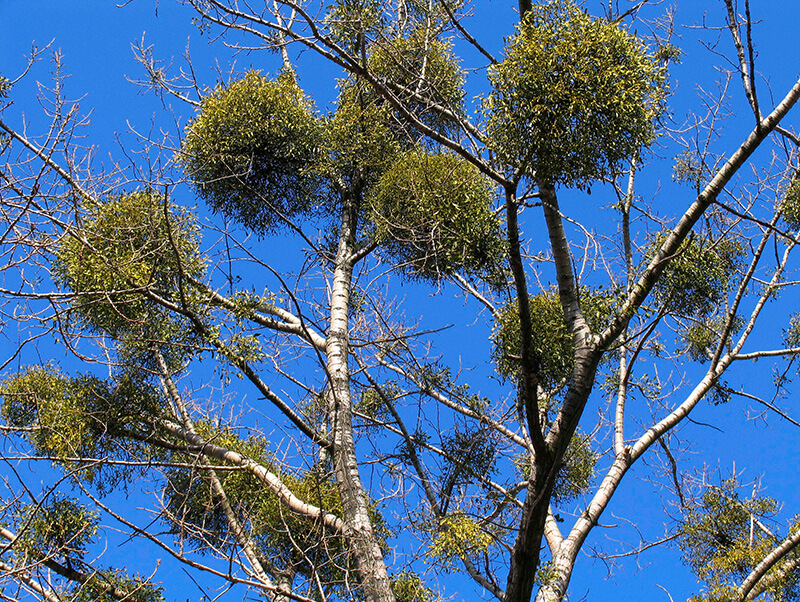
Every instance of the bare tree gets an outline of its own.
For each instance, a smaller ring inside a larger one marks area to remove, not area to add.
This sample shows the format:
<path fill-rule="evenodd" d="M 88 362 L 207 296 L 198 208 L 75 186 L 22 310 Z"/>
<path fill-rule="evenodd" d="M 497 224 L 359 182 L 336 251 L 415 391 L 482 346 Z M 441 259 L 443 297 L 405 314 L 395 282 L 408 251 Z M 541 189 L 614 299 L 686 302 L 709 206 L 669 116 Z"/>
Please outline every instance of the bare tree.
<path fill-rule="evenodd" d="M 724 63 L 718 95 L 705 94 L 693 123 L 678 126 L 667 118 L 669 67 L 677 58 L 674 15 L 655 2 L 608 3 L 606 14 L 593 16 L 569 0 L 518 4 L 520 19 L 501 56 L 494 56 L 469 18 L 469 6 L 440 0 L 423 3 L 336 2 L 331 6 L 280 0 L 258 6 L 218 0 L 188 0 L 201 29 L 242 50 L 278 50 L 280 69 L 275 79 L 250 70 L 209 88 L 188 56 L 176 75 L 164 68 L 144 41 L 134 49 L 147 77 L 138 83 L 195 111 L 180 138 L 147 139 L 150 162 L 134 159 L 97 174 L 79 140 L 89 122 L 61 92 L 60 60 L 41 104 L 52 125 L 41 136 L 1 119 L 3 163 L 1 177 L 4 336 L 15 345 L 3 360 L 4 458 L 10 468 L 4 506 L 2 578 L 38 600 L 164 599 L 157 575 L 131 576 L 89 555 L 100 524 L 111 522 L 214 587 L 249 588 L 270 600 L 432 601 L 438 597 L 432 576 L 455 571 L 471 577 L 476 590 L 506 602 L 564 600 L 585 544 L 633 466 L 648 457 L 664 461 L 652 473 L 676 511 L 659 542 L 630 542 L 633 552 L 602 552 L 610 560 L 676 541 L 704 586 L 696 600 L 796 599 L 797 528 L 776 524 L 780 505 L 757 488 L 743 498 L 740 478 L 691 482 L 680 457 L 680 429 L 699 405 L 740 397 L 797 426 L 790 412 L 780 407 L 800 345 L 800 324 L 781 301 L 795 293 L 792 272 L 800 218 L 797 137 L 785 123 L 800 95 L 800 79 L 790 89 L 760 94 L 751 8 L 726 0 L 717 26 L 696 30 L 721 35 L 706 49 Z M 475 344 L 494 360 L 493 378 L 464 370 L 437 324 L 409 318 L 398 289 L 411 286 L 430 292 L 433 305 L 453 290 L 466 299 L 453 320 L 486 322 L 486 340 Z M 300 85 L 294 60 L 298 49 L 326 58 L 339 80 L 336 108 L 323 116 Z M 637 186 L 658 178 L 678 181 L 683 198 L 675 216 L 641 198 Z M 771 400 L 754 387 L 731 386 L 728 379 L 757 360 L 777 361 Z M 123 487 L 154 492 L 147 517 L 109 502 L 108 492 Z M 52 462 L 58 476 L 37 490 L 19 462 Z M 770 310 L 784 313 L 782 345 L 762 349 L 760 331 L 776 330 Z M 62 366 L 37 360 L 43 349 L 63 348 L 75 359 Z M 720 125 L 725 116 L 747 125 L 750 133 L 730 139 Z M 193 194 L 211 210 L 201 217 L 180 204 Z M 725 115 L 735 95 L 743 95 L 749 115 Z M 587 209 L 576 215 L 563 207 L 564 195 L 580 197 Z M 472 111 L 466 98 L 473 85 L 484 93 Z M 0 93 L 14 97 L 13 83 L 0 79 Z M 667 172 L 658 154 L 678 153 Z"/>

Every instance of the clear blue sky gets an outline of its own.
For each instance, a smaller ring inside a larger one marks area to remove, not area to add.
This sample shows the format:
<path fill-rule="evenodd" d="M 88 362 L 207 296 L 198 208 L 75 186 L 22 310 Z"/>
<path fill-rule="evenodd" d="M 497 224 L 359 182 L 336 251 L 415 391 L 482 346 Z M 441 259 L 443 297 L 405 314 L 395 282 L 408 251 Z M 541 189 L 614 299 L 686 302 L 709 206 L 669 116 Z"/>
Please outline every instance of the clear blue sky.
<path fill-rule="evenodd" d="M 279 57 L 268 53 L 234 54 L 218 42 L 212 44 L 191 24 L 192 10 L 170 0 L 137 0 L 122 8 L 101 0 L 0 0 L 0 74 L 13 79 L 19 74 L 34 41 L 39 48 L 49 43 L 63 54 L 64 69 L 71 75 L 66 84 L 66 96 L 79 99 L 83 114 L 91 112 L 86 144 L 96 147 L 96 162 L 110 165 L 109 155 L 121 159 L 117 136 L 128 145 L 136 140 L 129 128 L 147 133 L 153 125 L 174 131 L 184 125 L 194 110 L 170 98 L 165 106 L 153 94 L 143 95 L 125 77 L 142 78 L 143 72 L 134 59 L 130 45 L 145 37 L 147 45 L 153 44 L 156 56 L 179 65 L 187 43 L 201 81 L 212 86 L 216 81 L 215 63 L 225 67 L 234 59 L 240 72 L 251 66 L 272 73 L 279 67 Z M 800 430 L 771 415 L 768 424 L 747 420 L 749 407 L 738 400 L 724 406 L 702 405 L 692 419 L 715 426 L 688 425 L 682 433 L 684 439 L 697 435 L 703 439 L 688 459 L 697 466 L 705 464 L 727 476 L 734 464 L 750 478 L 762 474 L 765 491 L 786 503 L 784 516 L 800 513 L 800 489 L 797 485 L 796 466 L 800 451 Z M 669 599 L 657 585 L 665 587 L 677 602 L 697 590 L 692 574 L 682 565 L 676 548 L 667 546 L 643 553 L 639 560 L 625 559 L 608 574 L 607 566 L 582 554 L 571 585 L 572 599 L 629 601 Z M 755 30 L 755 40 L 765 80 L 761 80 L 762 102 L 768 103 L 767 82 L 779 99 L 800 72 L 800 9 L 794 0 L 753 2 L 754 18 L 764 20 Z M 658 539 L 664 532 L 661 493 L 645 480 L 650 469 L 639 465 L 626 480 L 602 522 L 613 525 L 634 521 L 646 540 Z M 717 77 L 697 41 L 701 31 L 680 28 L 678 44 L 685 52 L 684 63 L 672 69 L 674 96 L 669 105 L 677 122 L 692 108 L 698 111 L 697 86 L 712 88 Z M 40 133 L 43 122 L 36 101 L 36 81 L 46 84 L 52 64 L 48 54 L 11 93 L 15 104 L 4 113 L 3 120 L 20 129 L 25 118 L 32 133 Z M 496 53 L 502 48 L 502 37 L 511 34 L 515 6 L 498 0 L 478 0 L 472 31 Z M 645 196 L 662 189 L 658 211 L 665 216 L 675 215 L 692 201 L 689 189 L 673 187 L 667 163 L 653 176 L 646 176 L 639 192 Z M 301 84 L 323 110 L 333 98 L 331 83 L 336 75 L 308 52 L 298 57 Z M 413 316 L 417 302 L 429 328 L 450 323 L 449 313 L 461 311 L 462 302 L 447 291 L 440 302 L 431 304 L 427 298 L 432 291 L 408 291 L 408 314 Z M 680 0 L 675 22 L 699 23 L 707 11 L 709 23 L 723 25 L 723 2 Z M 725 147 L 731 152 L 751 126 L 737 81 L 733 83 L 732 110 L 745 118 L 732 118 L 725 124 Z M 453 347 L 468 349 L 473 340 L 485 339 L 487 325 L 481 322 L 453 335 Z M 729 383 L 771 381 L 770 364 L 763 362 L 744 374 L 740 369 Z M 585 211 L 586 196 L 578 193 L 564 193 L 563 210 L 576 219 L 590 217 Z M 613 549 L 602 528 L 595 530 L 585 551 L 597 544 Z M 188 589 L 185 597 L 168 588 L 168 600 L 198 599 L 197 589 Z M 159 578 L 176 582 L 182 580 L 181 571 L 170 566 Z M 154 566 L 150 558 L 136 558 L 140 571 L 149 572 Z M 791 398 L 783 403 L 798 418 L 800 409 Z M 779 317 L 771 339 L 778 340 L 783 317 Z M 468 362 L 479 365 L 482 351 L 470 356 Z M 731 43 L 723 34 L 722 47 L 729 52 Z M 790 123 L 800 127 L 800 118 L 793 114 Z M 671 160 L 671 149 L 664 149 L 665 162 Z M 608 538 L 618 538 L 618 532 L 608 529 Z M 187 206 L 196 203 L 191 197 L 184 199 Z M 222 600 L 241 599 L 233 593 Z M 634 528 L 622 528 L 622 533 L 634 533 Z M 590 10 L 602 3 L 588 2 Z M 705 31 L 704 40 L 714 39 Z"/>

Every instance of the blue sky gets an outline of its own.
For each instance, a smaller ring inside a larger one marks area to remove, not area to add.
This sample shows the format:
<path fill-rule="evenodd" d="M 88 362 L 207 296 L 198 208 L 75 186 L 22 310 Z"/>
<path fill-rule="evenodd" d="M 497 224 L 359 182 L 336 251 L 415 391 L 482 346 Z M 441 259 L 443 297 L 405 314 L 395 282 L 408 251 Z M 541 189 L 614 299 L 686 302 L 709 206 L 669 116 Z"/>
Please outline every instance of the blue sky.
<path fill-rule="evenodd" d="M 236 54 L 193 26 L 191 9 L 170 0 L 137 0 L 120 7 L 106 1 L 0 0 L 0 23 L 4 23 L 0 46 L 0 74 L 13 79 L 22 71 L 32 43 L 62 52 L 64 69 L 69 75 L 65 89 L 67 97 L 80 100 L 81 113 L 90 117 L 85 144 L 95 147 L 95 164 L 108 167 L 116 160 L 124 162 L 119 143 L 136 145 L 136 132 L 166 130 L 176 134 L 193 114 L 193 109 L 169 97 L 163 102 L 151 94 L 144 95 L 128 80 L 143 77 L 142 68 L 134 61 L 131 45 L 143 39 L 154 46 L 155 55 L 178 67 L 187 44 L 201 82 L 213 86 L 217 81 L 216 64 L 224 70 L 234 60 L 240 72 L 251 67 L 274 73 L 279 66 L 279 56 L 262 52 Z M 762 474 L 766 492 L 785 502 L 784 516 L 800 513 L 800 497 L 795 468 L 800 450 L 799 430 L 772 415 L 767 422 L 746 420 L 754 412 L 739 399 L 721 407 L 702 405 L 682 432 L 683 438 L 701 437 L 702 443 L 686 461 L 698 466 L 704 464 L 726 476 L 735 466 L 750 479 Z M 684 599 L 698 588 L 675 548 L 667 546 L 643 553 L 638 562 L 628 559 L 609 575 L 605 564 L 582 555 L 571 586 L 573 599 L 632 601 L 670 599 L 658 586 L 664 586 L 675 601 Z M 800 10 L 793 0 L 754 2 L 754 18 L 763 20 L 754 33 L 764 80 L 759 81 L 764 104 L 770 104 L 767 83 L 779 99 L 800 73 Z M 695 29 L 679 29 L 677 44 L 685 50 L 684 61 L 671 70 L 673 94 L 669 107 L 677 123 L 691 110 L 697 110 L 697 87 L 713 88 L 718 75 L 697 39 L 712 43 L 715 35 Z M 633 521 L 649 541 L 663 536 L 662 492 L 647 481 L 648 467 L 638 465 L 626 480 L 603 521 L 610 525 Z M 37 80 L 46 86 L 53 63 L 47 54 L 12 91 L 13 104 L 2 116 L 6 122 L 20 129 L 24 120 L 33 134 L 45 125 L 36 102 Z M 640 194 L 646 197 L 659 191 L 658 213 L 672 217 L 692 202 L 691 190 L 672 185 L 669 166 L 674 148 L 657 150 L 665 158 L 659 169 L 644 174 Z M 514 6 L 497 0 L 479 0 L 471 30 L 494 52 L 501 53 L 503 37 L 513 33 Z M 426 326 L 446 325 L 463 310 L 463 301 L 447 289 L 434 304 L 428 299 L 435 291 L 407 287 L 402 291 L 409 316 L 424 313 Z M 337 75 L 307 51 L 296 58 L 302 85 L 323 111 L 333 100 L 332 83 Z M 466 364 L 483 376 L 486 372 L 486 348 L 471 349 L 474 340 L 483 341 L 490 326 L 482 319 L 450 334 L 452 348 L 463 352 Z M 732 85 L 731 118 L 726 121 L 720 150 L 731 152 L 752 126 L 737 81 Z M 709 24 L 723 25 L 724 7 L 720 1 L 677 2 L 676 22 L 700 24 L 706 12 Z M 756 385 L 762 380 L 767 390 L 772 370 L 767 361 L 736 372 L 730 383 Z M 563 193 L 563 211 L 576 219 L 590 219 L 585 193 L 573 191 Z M 774 345 L 796 300 L 774 308 L 776 326 L 759 340 L 766 346 Z M 594 532 L 586 549 L 618 535 L 618 531 L 599 529 Z M 160 578 L 174 583 L 183 580 L 181 571 L 166 564 Z M 152 559 L 136 558 L 144 573 L 153 569 Z M 730 42 L 723 31 L 719 46 L 730 55 Z M 197 599 L 196 590 L 187 584 L 186 599 Z M 800 118 L 793 114 L 788 123 L 800 127 Z M 182 201 L 191 206 L 197 202 L 186 193 Z M 592 202 L 602 202 L 603 191 L 595 192 Z M 448 581 L 445 591 L 451 593 L 456 584 Z M 169 591 L 168 600 L 185 599 Z M 222 600 L 241 599 L 234 592 Z M 796 407 L 790 398 L 784 407 Z M 590 10 L 601 2 L 588 2 Z M 766 159 L 762 152 L 753 161 Z M 620 529 L 631 534 L 635 527 Z"/>

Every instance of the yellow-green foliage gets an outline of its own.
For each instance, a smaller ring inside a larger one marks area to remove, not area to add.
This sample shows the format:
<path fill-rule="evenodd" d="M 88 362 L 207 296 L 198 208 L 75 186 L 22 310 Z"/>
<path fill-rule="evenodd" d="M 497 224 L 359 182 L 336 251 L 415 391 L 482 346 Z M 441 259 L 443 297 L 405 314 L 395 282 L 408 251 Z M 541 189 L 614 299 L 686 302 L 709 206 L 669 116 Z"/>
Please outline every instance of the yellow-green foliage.
<path fill-rule="evenodd" d="M 779 209 L 782 219 L 791 229 L 796 230 L 800 229 L 800 178 L 793 179 L 786 192 L 783 200 L 780 204 Z"/>
<path fill-rule="evenodd" d="M 492 536 L 481 528 L 477 523 L 464 513 L 459 511 L 447 516 L 440 522 L 438 530 L 429 549 L 426 554 L 430 557 L 438 560 L 446 566 L 452 565 L 453 561 L 484 553 L 488 550 L 493 541 Z"/>
<path fill-rule="evenodd" d="M 168 206 L 165 211 L 164 198 L 154 191 L 139 191 L 125 195 L 113 196 L 100 203 L 87 202 L 81 237 L 65 237 L 56 253 L 54 273 L 58 283 L 78 294 L 72 306 L 96 329 L 118 338 L 170 340 L 185 329 L 155 303 L 146 297 L 144 290 L 149 290 L 170 301 L 181 303 L 180 288 L 180 273 L 198 277 L 204 272 L 203 261 L 199 253 L 196 226 L 189 216 Z"/>
<path fill-rule="evenodd" d="M 535 573 L 535 583 L 542 585 L 546 585 L 554 583 L 560 576 L 559 572 L 552 560 L 545 562 L 541 562 Z"/>
<path fill-rule="evenodd" d="M 306 575 L 311 573 L 310 559 L 314 559 L 313 569 L 327 583 L 341 583 L 344 579 L 343 567 L 350 568 L 349 548 L 343 538 L 326 530 L 324 526 L 294 514 L 251 473 L 244 470 L 221 470 L 216 473 L 234 510 L 242 523 L 248 526 L 250 535 L 260 552 L 280 570 L 291 569 Z M 209 540 L 222 546 L 231 541 L 229 526 L 219 499 L 215 496 L 207 473 L 178 468 L 171 473 L 166 491 L 168 506 L 174 519 L 173 533 L 186 534 L 185 523 L 197 525 L 207 532 L 194 541 L 189 534 L 189 538 L 202 552 Z M 338 515 L 343 514 L 336 484 L 320 470 L 313 469 L 299 474 L 285 472 L 267 450 L 268 442 L 260 437 L 241 438 L 231 431 L 216 429 L 200 421 L 196 426 L 198 433 L 211 443 L 233 450 L 266 467 L 280 477 L 285 485 L 302 500 Z M 207 462 L 218 464 L 212 457 Z"/>
<path fill-rule="evenodd" d="M 451 134 L 457 127 L 456 120 L 437 111 L 432 105 L 446 109 L 456 116 L 463 112 L 463 77 L 449 42 L 432 37 L 429 30 L 423 26 L 412 30 L 409 35 L 374 44 L 368 60 L 368 69 L 425 125 L 440 133 Z M 422 134 L 401 115 L 395 112 L 390 124 L 399 140 L 416 143 Z M 382 102 L 377 96 L 375 102 Z"/>
<path fill-rule="evenodd" d="M 53 493 L 44 503 L 24 505 L 16 511 L 16 518 L 18 537 L 13 547 L 14 553 L 24 558 L 36 560 L 46 558 L 53 558 L 60 562 L 77 560 L 83 558 L 87 551 L 87 546 L 92 543 L 97 532 L 97 514 L 87 509 L 75 501 Z"/>
<path fill-rule="evenodd" d="M 590 435 L 577 431 L 572 437 L 565 452 L 561 465 L 554 484 L 552 497 L 555 503 L 561 503 L 570 501 L 587 492 L 590 487 L 598 457 L 592 448 Z M 524 480 L 530 478 L 530 458 L 528 454 L 523 454 L 515 462 Z"/>
<path fill-rule="evenodd" d="M 719 327 L 724 326 L 716 321 L 706 322 L 693 323 L 684 330 L 684 337 L 688 345 L 688 351 L 691 358 L 697 361 L 707 361 L 709 358 L 709 351 L 713 351 L 713 347 L 717 345 L 719 338 Z"/>
<path fill-rule="evenodd" d="M 390 381 L 380 384 L 380 393 L 377 388 L 371 386 L 363 389 L 360 396 L 356 402 L 355 409 L 358 413 L 380 422 L 392 420 L 390 412 L 384 400 L 384 397 L 392 402 L 402 398 L 407 393 L 395 381 Z"/>
<path fill-rule="evenodd" d="M 738 483 L 733 479 L 728 479 L 718 487 L 709 487 L 700 499 L 686 508 L 683 525 L 679 531 L 679 545 L 684 555 L 684 560 L 706 586 L 706 592 L 692 600 L 723 601 L 738 599 L 732 595 L 738 585 L 753 569 L 780 541 L 754 525 L 753 521 L 768 521 L 778 511 L 778 504 L 774 499 L 767 497 L 742 498 L 737 491 Z M 770 600 L 792 600 L 799 594 L 798 587 L 797 553 L 793 551 L 785 560 L 769 571 L 762 581 Z"/>
<path fill-rule="evenodd" d="M 491 183 L 474 167 L 453 154 L 445 152 L 432 154 L 416 147 L 400 156 L 379 181 L 370 200 L 370 209 L 377 236 L 385 253 L 410 277 L 434 280 L 459 271 L 491 278 L 500 273 L 505 250 L 499 221 L 491 207 L 493 193 Z"/>
<path fill-rule="evenodd" d="M 710 170 L 701 159 L 697 152 L 687 150 L 682 152 L 675 157 L 675 164 L 673 168 L 673 179 L 677 182 L 691 185 L 698 191 L 710 174 Z"/>
<path fill-rule="evenodd" d="M 572 500 L 585 493 L 589 489 L 598 457 L 591 445 L 591 436 L 577 431 L 571 439 L 566 451 L 553 488 L 553 499 L 557 502 L 564 502 Z"/>
<path fill-rule="evenodd" d="M 436 602 L 439 598 L 428 588 L 424 584 L 423 580 L 417 575 L 409 571 L 403 571 L 392 576 L 391 589 L 395 596 L 397 602 Z"/>
<path fill-rule="evenodd" d="M 731 585 L 719 585 L 708 589 L 708 590 L 701 595 L 693 596 L 686 601 L 688 602 L 740 602 L 741 598 L 737 595 L 738 587 Z"/>
<path fill-rule="evenodd" d="M 114 596 L 108 591 L 111 587 L 129 593 L 124 599 L 130 602 L 164 602 L 163 589 L 149 582 L 138 575 L 131 577 L 121 570 L 105 570 L 94 573 L 88 581 L 76 587 L 71 593 L 70 602 L 115 602 L 120 599 Z"/>
<path fill-rule="evenodd" d="M 333 117 L 327 122 L 325 130 L 326 142 L 329 154 L 322 170 L 334 179 L 342 179 L 349 184 L 370 187 L 388 167 L 399 151 L 400 146 L 389 126 L 390 110 L 388 106 L 375 103 L 365 84 L 348 81 L 343 86 L 339 100 L 339 105 Z"/>
<path fill-rule="evenodd" d="M 56 458 L 101 458 L 107 455 L 120 453 L 121 445 L 115 438 L 129 432 L 140 434 L 148 432 L 148 421 L 160 413 L 159 396 L 150 386 L 123 374 L 114 382 L 103 381 L 90 375 L 71 377 L 64 375 L 52 366 L 33 366 L 0 383 L 0 415 L 12 426 L 30 429 L 25 434 L 37 453 Z M 90 463 L 83 474 L 92 480 L 102 465 Z"/>
<path fill-rule="evenodd" d="M 719 343 L 720 337 L 726 325 L 726 320 L 718 317 L 716 318 L 708 318 L 693 320 L 682 330 L 682 337 L 688 346 L 687 350 L 692 360 L 704 362 L 709 360 L 709 351 L 714 351 Z M 735 319 L 731 329 L 734 333 L 740 329 L 742 325 L 742 319 Z"/>
<path fill-rule="evenodd" d="M 677 253 L 670 261 L 654 288 L 655 299 L 670 311 L 681 315 L 692 316 L 706 316 L 713 312 L 730 289 L 731 283 L 743 255 L 743 248 L 737 240 L 730 238 L 723 238 L 714 242 L 693 237 L 686 241 Z M 657 248 L 663 241 L 663 237 L 658 239 L 653 246 Z"/>
<path fill-rule="evenodd" d="M 551 290 L 534 295 L 529 299 L 533 341 L 533 349 L 538 366 L 539 379 L 542 387 L 546 390 L 561 386 L 571 373 L 574 362 L 573 358 L 574 346 L 572 336 L 565 325 L 562 306 L 557 291 Z M 505 378 L 515 377 L 520 367 L 520 333 L 519 312 L 515 300 L 502 308 L 493 333 L 494 355 L 498 373 Z M 598 330 L 612 317 L 613 298 L 605 293 L 584 288 L 581 292 L 581 307 L 591 329 Z"/>
<path fill-rule="evenodd" d="M 326 19 L 332 39 L 342 46 L 345 50 L 358 54 L 367 40 L 373 37 L 382 30 L 384 20 L 382 6 L 380 0 L 335 0 L 330 7 Z"/>
<path fill-rule="evenodd" d="M 785 344 L 788 348 L 800 346 L 800 314 L 795 313 L 790 319 L 788 327 L 783 331 L 783 337 Z"/>
<path fill-rule="evenodd" d="M 540 180 L 577 186 L 613 174 L 621 163 L 654 139 L 654 120 L 661 108 L 664 95 L 664 72 L 640 41 L 617 24 L 593 18 L 569 0 L 555 0 L 532 7 L 509 42 L 504 61 L 491 68 L 489 75 L 494 90 L 486 101 L 489 140 L 501 161 L 515 169 L 522 166 L 525 173 Z"/>
<path fill-rule="evenodd" d="M 203 100 L 196 117 L 188 124 L 182 151 L 182 160 L 197 192 L 215 211 L 219 211 L 258 233 L 263 233 L 286 224 L 282 219 L 306 213 L 314 207 L 319 195 L 319 179 L 315 173 L 322 146 L 320 125 L 309 101 L 297 84 L 294 73 L 284 70 L 276 80 L 270 80 L 252 70 L 241 79 L 225 87 L 219 87 Z"/>
<path fill-rule="evenodd" d="M 493 432 L 487 429 L 457 426 L 452 434 L 442 434 L 442 448 L 449 458 L 446 463 L 448 466 L 447 477 L 444 481 L 444 487 L 451 487 L 466 483 L 474 482 L 477 477 L 486 477 L 493 471 L 498 452 L 496 439 L 492 437 Z"/>

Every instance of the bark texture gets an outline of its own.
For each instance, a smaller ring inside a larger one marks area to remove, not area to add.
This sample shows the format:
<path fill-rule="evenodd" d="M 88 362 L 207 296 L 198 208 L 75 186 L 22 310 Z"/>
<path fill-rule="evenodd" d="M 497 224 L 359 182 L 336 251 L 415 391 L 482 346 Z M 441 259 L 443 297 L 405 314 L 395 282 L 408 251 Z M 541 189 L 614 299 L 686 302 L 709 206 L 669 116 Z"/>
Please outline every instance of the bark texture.
<path fill-rule="evenodd" d="M 345 534 L 353 550 L 357 564 L 364 596 L 370 602 L 395 602 L 390 581 L 379 543 L 373 528 L 366 494 L 360 478 L 353 436 L 349 357 L 350 352 L 349 329 L 349 312 L 358 207 L 357 195 L 345 194 L 343 201 L 341 227 L 332 283 L 330 325 L 326 343 L 328 390 L 333 436 L 333 455 L 335 475 L 342 502 L 345 525 Z"/>

